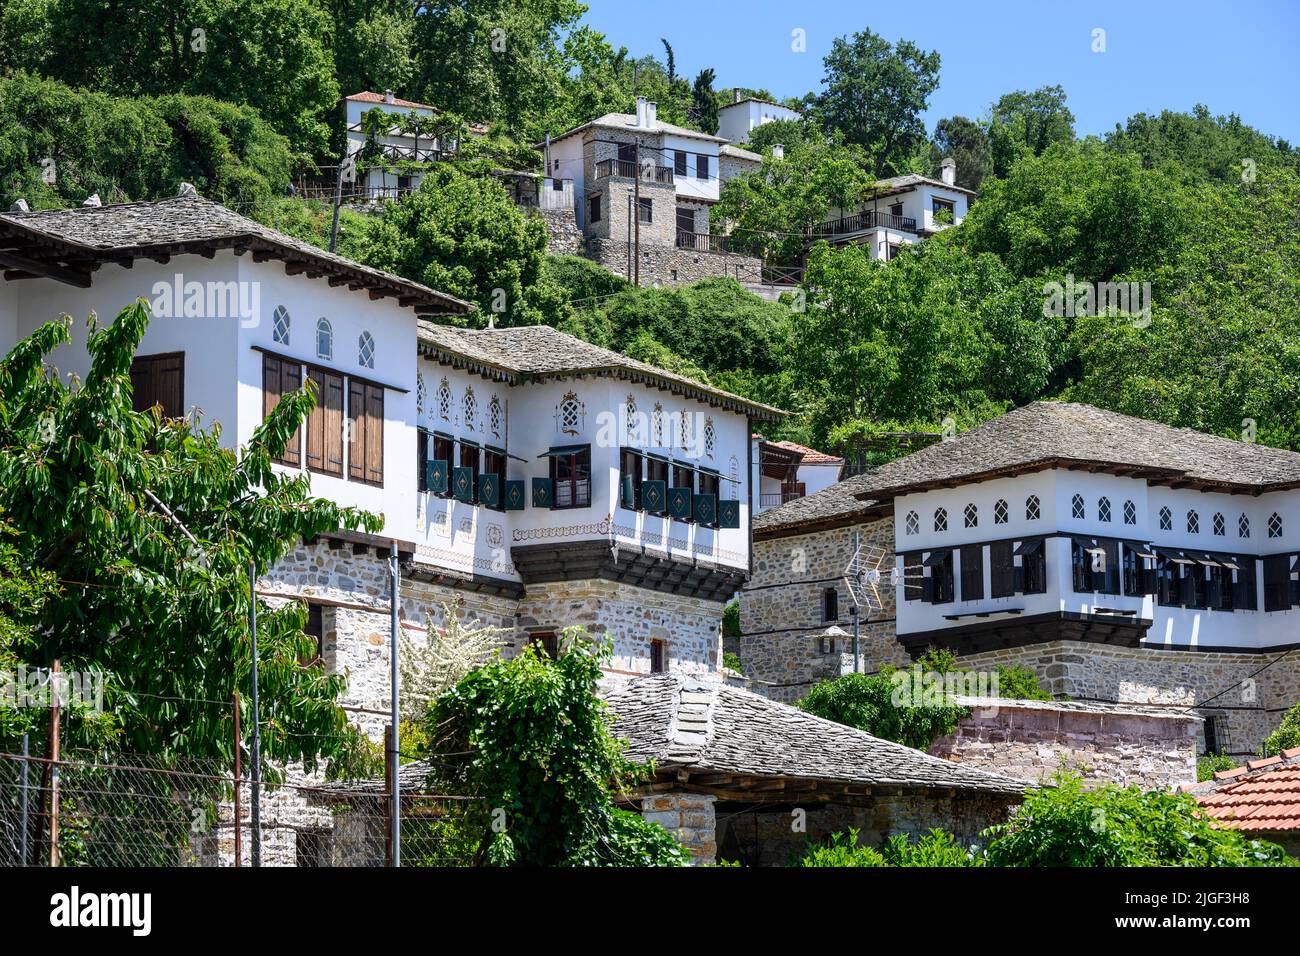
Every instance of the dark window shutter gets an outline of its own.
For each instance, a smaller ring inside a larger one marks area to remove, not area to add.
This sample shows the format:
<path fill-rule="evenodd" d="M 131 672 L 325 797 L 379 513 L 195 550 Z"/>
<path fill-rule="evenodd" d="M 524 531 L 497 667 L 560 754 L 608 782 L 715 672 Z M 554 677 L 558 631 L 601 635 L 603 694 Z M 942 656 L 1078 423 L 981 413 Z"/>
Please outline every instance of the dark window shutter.
<path fill-rule="evenodd" d="M 526 483 L 522 480 L 509 480 L 505 482 L 504 504 L 505 510 L 511 511 L 516 510 L 524 510 L 526 505 Z"/>
<path fill-rule="evenodd" d="M 1012 542 L 1008 541 L 993 542 L 989 548 L 990 560 L 990 575 L 991 597 L 995 598 L 1012 596 L 1017 589 L 1015 581 L 1014 550 Z"/>
<path fill-rule="evenodd" d="M 470 466 L 458 466 L 452 470 L 452 494 L 458 500 L 464 502 L 473 502 L 475 494 L 475 481 L 474 468 Z"/>
<path fill-rule="evenodd" d="M 667 506 L 667 482 L 663 480 L 648 480 L 643 483 L 642 492 L 642 502 L 645 511 L 655 514 L 663 514 Z M 739 516 L 737 508 L 737 528 L 739 525 Z"/>
<path fill-rule="evenodd" d="M 534 508 L 552 508 L 552 479 L 544 477 L 532 477 L 532 503 Z"/>
<path fill-rule="evenodd" d="M 984 598 L 983 577 L 983 547 L 979 545 L 961 547 L 961 601 L 978 600 Z"/>
<path fill-rule="evenodd" d="M 716 525 L 717 513 L 716 496 L 712 494 L 701 494 L 693 496 L 693 515 L 695 522 L 703 526 L 712 526 Z"/>
<path fill-rule="evenodd" d="M 625 474 L 621 477 L 620 486 L 620 506 L 629 510 L 635 510 L 635 500 L 633 476 L 629 474 Z"/>
<path fill-rule="evenodd" d="M 483 473 L 478 476 L 478 501 L 486 507 L 497 507 L 500 503 L 500 487 L 499 476 L 495 474 Z"/>
<path fill-rule="evenodd" d="M 690 488 L 675 487 L 668 490 L 668 513 L 672 518 L 684 521 L 690 521 L 692 517 L 692 492 Z"/>
<path fill-rule="evenodd" d="M 312 384 L 315 397 L 315 404 L 307 418 L 307 468 L 313 471 L 325 472 L 325 416 L 324 411 L 325 391 L 322 371 L 310 369 L 307 375 L 308 381 Z"/>
<path fill-rule="evenodd" d="M 934 577 L 927 576 L 923 578 L 921 585 L 921 599 L 925 602 L 930 603 L 934 603 Z"/>
<path fill-rule="evenodd" d="M 718 502 L 718 514 L 719 526 L 724 529 L 738 529 L 740 525 L 740 501 L 724 499 Z"/>
<path fill-rule="evenodd" d="M 442 460 L 434 459 L 426 462 L 425 470 L 426 474 L 426 490 L 431 493 L 439 495 L 447 495 L 449 486 L 449 462 Z"/>
<path fill-rule="evenodd" d="M 1013 568 L 1013 583 L 1014 591 L 1018 593 L 1024 593 L 1026 589 L 1025 580 L 1026 582 L 1026 570 L 1023 566 Z"/>

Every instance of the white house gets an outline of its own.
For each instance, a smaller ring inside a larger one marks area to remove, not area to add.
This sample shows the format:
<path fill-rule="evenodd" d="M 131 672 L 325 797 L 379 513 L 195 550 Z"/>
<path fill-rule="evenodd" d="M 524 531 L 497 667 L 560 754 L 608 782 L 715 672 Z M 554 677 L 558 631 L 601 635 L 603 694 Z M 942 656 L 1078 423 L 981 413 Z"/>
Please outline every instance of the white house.
<path fill-rule="evenodd" d="M 956 168 L 954 159 L 946 159 L 943 164 L 941 181 L 911 173 L 878 181 L 867 198 L 854 208 L 833 210 L 826 220 L 813 230 L 815 237 L 824 238 L 833 245 L 859 244 L 868 246 L 874 259 L 891 260 L 904 245 L 915 243 L 936 232 L 962 222 L 976 193 L 955 184 Z"/>
<path fill-rule="evenodd" d="M 759 496 L 755 514 L 777 507 L 802 497 L 823 491 L 839 481 L 845 463 L 843 458 L 826 454 L 791 441 L 773 441 L 754 434 L 752 458 L 754 465 L 753 484 L 758 488 Z"/>
<path fill-rule="evenodd" d="M 751 97 L 743 97 L 737 88 L 733 93 L 733 101 L 719 109 L 719 122 L 718 135 L 733 143 L 745 143 L 749 141 L 751 132 L 760 125 L 777 120 L 799 121 L 803 113 L 777 103 Z"/>

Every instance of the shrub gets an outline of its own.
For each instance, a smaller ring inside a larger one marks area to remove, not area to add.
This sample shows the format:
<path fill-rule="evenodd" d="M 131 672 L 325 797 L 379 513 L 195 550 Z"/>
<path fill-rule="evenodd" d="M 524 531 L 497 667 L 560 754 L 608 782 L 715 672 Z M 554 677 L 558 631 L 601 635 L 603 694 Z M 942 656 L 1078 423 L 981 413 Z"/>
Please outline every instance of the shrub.
<path fill-rule="evenodd" d="M 975 847 L 963 847 L 954 836 L 938 828 L 933 829 L 916 839 L 904 834 L 898 834 L 885 839 L 878 850 L 858 845 L 858 830 L 852 828 L 846 833 L 834 833 L 826 845 L 809 847 L 795 865 L 803 867 L 966 867 L 983 865 L 983 857 Z"/>
<path fill-rule="evenodd" d="M 1264 740 L 1263 747 L 1264 755 L 1269 756 L 1278 754 L 1285 750 L 1300 746 L 1300 703 L 1287 712 L 1277 730 Z"/>
<path fill-rule="evenodd" d="M 1051 701 L 1053 696 L 1040 685 L 1037 674 L 1031 669 L 1018 665 L 1010 666 L 1004 665 L 997 668 L 999 696 L 1008 699 L 1017 699 Z"/>
<path fill-rule="evenodd" d="M 1197 761 L 1197 779 L 1199 783 L 1212 779 L 1217 772 L 1232 769 L 1237 765 L 1237 759 L 1225 754 L 1204 755 Z"/>

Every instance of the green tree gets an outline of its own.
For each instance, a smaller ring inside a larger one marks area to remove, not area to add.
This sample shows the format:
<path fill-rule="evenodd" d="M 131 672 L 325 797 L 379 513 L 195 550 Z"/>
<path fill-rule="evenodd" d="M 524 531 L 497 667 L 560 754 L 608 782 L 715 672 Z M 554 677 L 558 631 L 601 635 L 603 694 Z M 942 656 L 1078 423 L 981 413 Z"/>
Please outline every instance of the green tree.
<path fill-rule="evenodd" d="M 558 323 L 568 306 L 559 287 L 545 280 L 542 272 L 548 236 L 542 219 L 522 213 L 499 182 L 490 175 L 473 175 L 451 165 L 440 165 L 426 174 L 418 190 L 387 206 L 381 219 L 374 221 L 355 245 L 360 260 L 477 303 L 485 315 L 491 314 L 503 325 Z"/>
<path fill-rule="evenodd" d="M 828 131 L 840 131 L 847 143 L 860 146 L 870 160 L 870 166 L 886 177 L 906 171 L 909 159 L 927 139 L 922 116 L 937 85 L 941 59 L 937 52 L 926 52 L 907 39 L 894 44 L 866 29 L 849 37 L 837 37 L 824 60 L 823 91 L 812 96 L 808 104 L 812 116 Z"/>
<path fill-rule="evenodd" d="M 1300 703 L 1290 709 L 1285 715 L 1279 727 L 1264 740 L 1263 751 L 1265 756 L 1271 756 L 1293 748 L 1300 747 Z"/>
<path fill-rule="evenodd" d="M 1060 86 L 1044 86 L 1032 92 L 1016 91 L 1004 95 L 992 106 L 987 124 L 994 174 L 1004 178 L 1022 155 L 1039 156 L 1055 143 L 1068 143 L 1074 141 L 1074 117 L 1066 105 L 1066 94 Z"/>
<path fill-rule="evenodd" d="M 938 120 L 931 143 L 930 175 L 937 178 L 941 172 L 941 162 L 950 157 L 956 161 L 956 184 L 965 188 L 978 191 L 984 178 L 992 172 L 992 153 L 988 136 L 981 124 L 962 116 L 956 116 Z"/>
<path fill-rule="evenodd" d="M 717 99 L 713 86 L 716 76 L 714 69 L 708 68 L 701 70 L 697 75 L 692 88 L 692 101 L 691 118 L 696 127 L 706 133 L 716 134 L 719 126 L 719 113 Z"/>
<path fill-rule="evenodd" d="M 105 699 L 116 746 L 142 753 L 230 758 L 233 733 L 230 700 L 238 688 L 247 704 L 251 658 L 248 626 L 250 562 L 264 572 L 307 537 L 338 529 L 380 530 L 377 517 L 310 497 L 306 476 L 287 477 L 270 467 L 315 404 L 307 390 L 287 395 L 237 454 L 221 446 L 219 428 L 132 411 L 130 365 L 150 319 L 143 302 L 125 308 L 110 325 L 89 330 L 90 371 L 77 388 L 45 372 L 51 352 L 70 341 L 70 319 L 46 324 L 17 344 L 0 365 L 0 510 L 9 520 L 17 560 L 31 578 L 49 578 L 54 586 L 28 614 L 37 636 L 13 648 L 27 667 L 49 667 L 57 658 L 65 671 L 100 672 L 106 676 Z M 302 632 L 307 610 L 296 603 L 273 609 L 258 602 L 258 626 L 263 758 L 271 763 L 345 755 L 358 736 L 335 703 L 346 679 L 298 663 L 312 643 Z"/>
<path fill-rule="evenodd" d="M 563 633 L 564 652 L 554 662 L 532 645 L 510 660 L 497 659 L 474 671 L 434 702 L 426 721 L 434 777 L 457 793 L 471 793 L 482 798 L 467 808 L 463 829 L 479 840 L 473 862 L 515 866 L 679 866 L 685 854 L 662 828 L 613 805 L 611 792 L 635 785 L 644 777 L 644 769 L 628 761 L 610 730 L 605 705 L 594 693 L 609 646 L 591 644 L 578 628 Z"/>
<path fill-rule="evenodd" d="M 1174 163 L 1191 177 L 1212 179 L 1227 183 L 1242 183 L 1254 173 L 1252 166 L 1281 164 L 1300 170 L 1300 153 L 1284 141 L 1264 134 L 1243 123 L 1237 115 L 1213 116 L 1205 105 L 1198 104 L 1190 114 L 1166 110 L 1156 115 L 1139 113 L 1129 118 L 1123 126 L 1117 125 L 1105 138 L 1107 146 L 1119 152 L 1135 153 L 1148 168 Z"/>

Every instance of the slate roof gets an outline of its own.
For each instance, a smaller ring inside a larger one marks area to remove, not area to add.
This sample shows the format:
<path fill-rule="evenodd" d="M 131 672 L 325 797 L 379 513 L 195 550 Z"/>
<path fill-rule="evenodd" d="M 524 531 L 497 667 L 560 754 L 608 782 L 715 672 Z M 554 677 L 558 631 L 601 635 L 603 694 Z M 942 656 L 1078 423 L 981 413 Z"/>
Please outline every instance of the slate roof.
<path fill-rule="evenodd" d="M 773 535 L 780 531 L 799 530 L 827 523 L 846 523 L 857 519 L 866 520 L 875 516 L 879 510 L 878 503 L 859 499 L 855 493 L 868 486 L 869 473 L 850 477 L 820 491 L 793 500 L 778 507 L 763 511 L 752 518 L 751 525 L 757 538 L 763 536 L 760 532 Z"/>
<path fill-rule="evenodd" d="M 605 696 L 613 717 L 612 733 L 629 741 L 628 757 L 640 763 L 655 761 L 657 771 L 687 770 L 752 777 L 787 778 L 867 786 L 978 791 L 1012 795 L 1023 794 L 1030 785 L 1006 776 L 971 768 L 823 719 L 747 691 L 673 674 L 663 674 L 634 679 Z"/>
<path fill-rule="evenodd" d="M 844 464 L 844 458 L 826 454 L 806 446 L 790 441 L 781 440 L 777 441 L 768 440 L 767 444 L 794 452 L 802 455 L 801 464 L 819 465 Z"/>
<path fill-rule="evenodd" d="M 682 127 L 656 119 L 654 127 L 638 127 L 635 114 L 610 112 L 562 133 L 552 139 L 552 143 L 582 132 L 589 128 L 602 128 L 658 134 L 663 133 L 723 144 L 729 142 L 725 138 Z M 544 146 L 543 142 L 537 146 Z"/>
<path fill-rule="evenodd" d="M 1300 487 L 1300 453 L 1215 436 L 1189 429 L 1176 428 L 1078 403 L 1034 402 L 947 440 L 924 448 L 818 493 L 760 514 L 753 521 L 754 530 L 769 532 L 832 518 L 848 518 L 885 504 L 899 494 L 1058 467 L 1076 467 L 1131 474 L 1164 483 L 1254 493 Z M 846 498 L 861 498 L 856 509 Z"/>
<path fill-rule="evenodd" d="M 901 192 L 922 185 L 927 185 L 966 194 L 972 196 L 977 195 L 973 190 L 954 184 L 950 184 L 914 173 L 887 178 L 876 182 L 876 186 L 890 192 Z"/>
<path fill-rule="evenodd" d="M 524 326 L 483 330 L 471 330 L 422 321 L 418 324 L 421 352 L 449 364 L 513 382 L 559 378 L 580 374 L 607 375 L 661 387 L 760 419 L 777 420 L 787 414 L 782 411 L 591 344 L 548 326 Z"/>
<path fill-rule="evenodd" d="M 720 152 L 721 155 L 743 160 L 761 163 L 763 157 L 759 154 L 734 145 L 729 144 L 721 147 Z"/>
<path fill-rule="evenodd" d="M 1255 832 L 1300 831 L 1300 746 L 1268 758 L 1250 761 L 1244 766 L 1216 773 L 1214 779 L 1182 789 L 1193 794 L 1202 808 L 1224 827 Z"/>
<path fill-rule="evenodd" d="M 98 263 L 107 260 L 126 261 L 158 255 L 177 255 L 226 248 L 254 250 L 254 254 L 303 264 L 308 272 L 353 278 L 357 285 L 394 295 L 423 314 L 463 314 L 474 308 L 470 303 L 385 271 L 366 266 L 264 226 L 212 201 L 196 196 L 179 196 L 155 202 L 134 202 L 91 207 L 0 214 L 0 233 L 24 242 L 24 253 L 44 264 Z"/>

